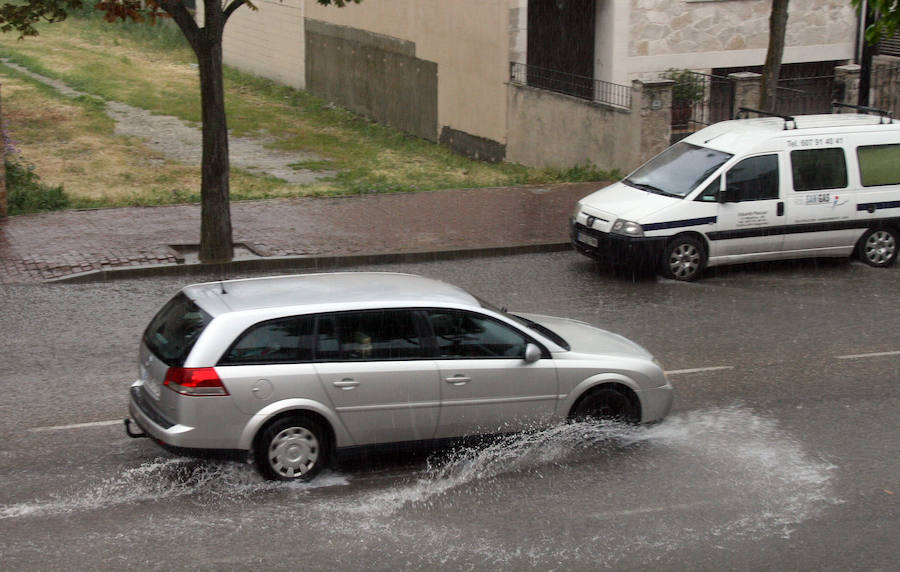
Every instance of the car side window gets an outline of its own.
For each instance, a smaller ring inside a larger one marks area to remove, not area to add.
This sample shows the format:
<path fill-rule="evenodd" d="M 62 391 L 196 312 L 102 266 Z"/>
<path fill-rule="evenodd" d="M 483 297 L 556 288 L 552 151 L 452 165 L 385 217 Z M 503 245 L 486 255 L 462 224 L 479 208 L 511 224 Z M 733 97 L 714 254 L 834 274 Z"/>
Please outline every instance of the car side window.
<path fill-rule="evenodd" d="M 469 312 L 454 310 L 431 310 L 428 315 L 428 320 L 436 340 L 438 356 L 443 359 L 466 358 L 523 358 L 528 339 L 507 325 L 490 318 Z"/>
<path fill-rule="evenodd" d="M 416 359 L 424 357 L 425 353 L 416 323 L 414 311 L 406 310 L 376 310 L 372 311 L 344 312 L 320 317 L 317 338 L 316 361 L 366 361 Z"/>
<path fill-rule="evenodd" d="M 771 199 L 777 199 L 779 195 L 779 180 L 778 157 L 774 154 L 750 157 L 741 161 L 726 173 L 726 189 L 730 192 L 736 192 L 738 201 L 749 201 Z"/>
<path fill-rule="evenodd" d="M 301 316 L 284 318 L 262 322 L 249 328 L 239 336 L 219 362 L 219 365 L 249 365 L 308 362 L 313 359 L 313 334 L 315 322 L 314 318 Z"/>
<path fill-rule="evenodd" d="M 793 182 L 794 191 L 807 191 L 846 188 L 848 184 L 847 169 L 844 151 L 840 148 L 825 148 L 821 149 L 796 150 L 790 152 Z"/>

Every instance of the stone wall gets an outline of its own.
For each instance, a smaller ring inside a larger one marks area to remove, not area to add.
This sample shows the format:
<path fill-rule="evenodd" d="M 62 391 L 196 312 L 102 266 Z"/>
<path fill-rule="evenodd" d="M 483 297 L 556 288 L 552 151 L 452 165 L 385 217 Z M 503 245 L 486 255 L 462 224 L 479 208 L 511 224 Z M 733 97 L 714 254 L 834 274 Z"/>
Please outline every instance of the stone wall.
<path fill-rule="evenodd" d="M 771 0 L 711 1 L 632 0 L 629 56 L 656 56 L 672 54 L 767 49 Z M 848 0 L 792 0 L 790 4 L 786 42 L 787 46 L 812 46 L 842 42 L 852 35 L 856 16 Z"/>

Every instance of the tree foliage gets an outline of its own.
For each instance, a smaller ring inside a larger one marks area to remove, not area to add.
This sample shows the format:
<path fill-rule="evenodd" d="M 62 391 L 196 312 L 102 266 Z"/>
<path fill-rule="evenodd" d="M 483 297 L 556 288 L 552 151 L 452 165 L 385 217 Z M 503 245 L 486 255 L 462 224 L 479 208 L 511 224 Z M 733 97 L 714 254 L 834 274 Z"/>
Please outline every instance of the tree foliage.
<path fill-rule="evenodd" d="M 876 44 L 882 39 L 891 37 L 900 30 L 900 2 L 896 0 L 851 0 L 852 4 L 858 11 L 862 10 L 864 3 L 869 11 L 876 16 L 871 24 L 866 27 L 865 34 L 865 40 L 870 45 Z"/>

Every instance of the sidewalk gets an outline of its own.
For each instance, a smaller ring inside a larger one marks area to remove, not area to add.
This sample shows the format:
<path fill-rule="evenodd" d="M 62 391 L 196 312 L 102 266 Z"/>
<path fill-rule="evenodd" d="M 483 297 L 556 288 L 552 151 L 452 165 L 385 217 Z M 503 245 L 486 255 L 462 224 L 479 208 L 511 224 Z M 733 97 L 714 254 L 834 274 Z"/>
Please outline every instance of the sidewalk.
<path fill-rule="evenodd" d="M 0 219 L 0 283 L 31 283 L 61 279 L 99 280 L 118 276 L 171 273 L 185 274 L 225 270 L 305 269 L 392 260 L 421 260 L 511 252 L 568 248 L 568 219 L 578 199 L 605 185 L 599 182 L 526 187 L 450 190 L 417 193 L 325 198 L 304 198 L 233 202 L 231 207 L 234 241 L 238 246 L 235 261 L 224 267 L 197 264 L 186 246 L 199 243 L 200 205 L 122 208 L 57 212 Z"/>

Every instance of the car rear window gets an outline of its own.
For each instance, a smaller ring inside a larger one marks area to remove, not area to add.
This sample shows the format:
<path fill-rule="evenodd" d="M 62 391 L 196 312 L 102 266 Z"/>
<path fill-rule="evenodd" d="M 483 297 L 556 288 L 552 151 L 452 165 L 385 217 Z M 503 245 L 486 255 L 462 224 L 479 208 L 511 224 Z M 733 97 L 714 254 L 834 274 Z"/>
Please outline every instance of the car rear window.
<path fill-rule="evenodd" d="M 151 351 L 162 361 L 168 365 L 177 367 L 183 365 L 188 354 L 199 336 L 213 318 L 198 306 L 183 293 L 179 293 L 168 302 L 154 317 L 145 331 L 143 337 L 144 342 Z"/>

